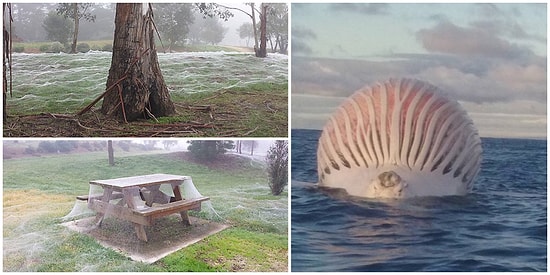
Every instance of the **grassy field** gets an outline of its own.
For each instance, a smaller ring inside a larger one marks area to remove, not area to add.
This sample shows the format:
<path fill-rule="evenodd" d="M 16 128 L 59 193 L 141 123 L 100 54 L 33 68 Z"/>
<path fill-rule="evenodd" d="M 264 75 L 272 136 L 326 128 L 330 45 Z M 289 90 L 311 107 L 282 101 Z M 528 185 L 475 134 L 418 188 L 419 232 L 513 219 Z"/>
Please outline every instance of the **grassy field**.
<path fill-rule="evenodd" d="M 271 196 L 266 182 L 267 178 L 262 164 L 245 158 L 234 158 L 231 167 L 209 167 L 184 160 L 177 154 L 115 155 L 116 166 L 108 166 L 106 152 L 6 159 L 3 163 L 3 209 L 4 271 L 199 271 L 286 271 L 288 263 L 288 216 L 288 200 L 286 191 L 283 196 Z M 74 196 L 88 193 L 88 181 L 93 180 L 151 173 L 165 173 L 191 175 L 196 187 L 202 194 L 210 197 L 214 208 L 225 223 L 231 224 L 230 228 L 170 255 L 151 265 L 134 262 L 112 250 L 100 246 L 93 238 L 73 232 L 60 225 L 60 218 L 69 213 L 75 202 Z"/>

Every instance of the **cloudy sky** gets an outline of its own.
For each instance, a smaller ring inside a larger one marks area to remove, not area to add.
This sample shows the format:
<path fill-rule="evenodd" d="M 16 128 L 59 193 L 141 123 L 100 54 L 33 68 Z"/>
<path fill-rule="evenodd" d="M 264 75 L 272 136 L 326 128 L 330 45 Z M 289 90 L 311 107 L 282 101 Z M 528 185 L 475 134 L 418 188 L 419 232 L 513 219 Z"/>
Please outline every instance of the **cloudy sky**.
<path fill-rule="evenodd" d="M 363 86 L 394 77 L 410 77 L 430 82 L 444 90 L 461 103 L 469 113 L 483 137 L 515 137 L 546 138 L 547 132 L 547 45 L 546 4 L 328 4 L 308 4 L 291 5 L 292 55 L 291 89 L 292 95 L 292 129 L 321 129 L 329 116 L 344 99 Z"/>

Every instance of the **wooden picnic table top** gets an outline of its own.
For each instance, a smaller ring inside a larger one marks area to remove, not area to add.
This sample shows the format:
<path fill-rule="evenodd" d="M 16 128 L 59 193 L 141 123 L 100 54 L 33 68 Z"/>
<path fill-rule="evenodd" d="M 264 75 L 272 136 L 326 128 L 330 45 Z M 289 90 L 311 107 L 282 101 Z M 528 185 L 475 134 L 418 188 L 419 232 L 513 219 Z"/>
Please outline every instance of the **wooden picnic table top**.
<path fill-rule="evenodd" d="M 186 176 L 167 174 L 151 174 L 149 175 L 145 175 L 119 178 L 103 180 L 94 180 L 90 181 L 90 184 L 99 185 L 103 187 L 125 188 L 132 187 L 142 187 L 146 186 L 157 185 L 165 183 L 182 183 L 186 179 L 190 179 L 190 177 Z"/>

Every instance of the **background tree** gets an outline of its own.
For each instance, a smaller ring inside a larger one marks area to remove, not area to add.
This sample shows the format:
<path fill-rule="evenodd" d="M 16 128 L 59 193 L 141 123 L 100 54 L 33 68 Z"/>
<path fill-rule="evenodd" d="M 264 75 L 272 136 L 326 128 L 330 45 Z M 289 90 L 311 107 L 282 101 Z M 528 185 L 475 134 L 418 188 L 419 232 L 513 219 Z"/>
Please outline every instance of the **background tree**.
<path fill-rule="evenodd" d="M 115 165 L 114 160 L 114 156 L 113 141 L 111 140 L 109 140 L 107 141 L 108 145 L 108 157 L 110 167 Z"/>
<path fill-rule="evenodd" d="M 141 118 L 168 116 L 175 113 L 175 108 L 171 99 L 159 66 L 155 44 L 155 37 L 151 4 L 138 4 L 118 3 L 116 7 L 115 28 L 111 66 L 107 82 L 107 86 L 101 110 L 105 115 L 131 121 Z M 97 102 L 97 100 L 79 113 L 82 114 Z"/>
<path fill-rule="evenodd" d="M 79 23 L 81 18 L 87 21 L 94 22 L 95 20 L 95 15 L 92 15 L 89 10 L 93 5 L 90 3 L 60 3 L 57 8 L 57 13 L 67 18 L 71 18 L 74 24 L 73 33 L 73 38 L 70 53 L 76 53 L 77 42 L 79 29 Z"/>
<path fill-rule="evenodd" d="M 267 48 L 266 50 L 267 44 L 267 26 L 267 11 L 268 5 L 264 4 L 266 3 L 261 3 L 260 24 L 260 46 L 259 48 L 255 47 L 255 53 L 256 57 L 266 57 L 267 55 Z M 253 2 L 251 5 L 252 5 L 253 8 Z"/>
<path fill-rule="evenodd" d="M 12 4 L 7 3 L 3 3 L 3 120 L 5 124 L 7 121 L 7 102 L 6 102 L 8 91 L 8 79 L 7 72 L 9 67 L 10 72 L 9 87 L 9 92 L 11 96 L 12 90 L 12 71 L 11 62 L 12 58 L 11 54 L 12 50 L 12 20 L 13 22 L 12 13 Z"/>
<path fill-rule="evenodd" d="M 189 144 L 188 149 L 192 156 L 197 159 L 203 161 L 211 161 L 215 160 L 218 156 L 223 154 L 229 149 L 233 149 L 234 147 L 233 141 L 227 141 L 205 140 L 195 140 L 193 141 L 188 141 Z"/>
<path fill-rule="evenodd" d="M 46 33 L 44 28 L 36 27 L 42 25 L 49 12 L 55 9 L 56 4 L 50 3 L 12 3 L 13 15 L 13 24 L 18 27 L 14 30 L 14 34 L 23 41 L 43 41 L 46 37 Z"/>
<path fill-rule="evenodd" d="M 178 144 L 178 141 L 176 140 L 163 140 L 162 143 L 165 150 L 170 150 L 170 148 Z"/>
<path fill-rule="evenodd" d="M 288 142 L 284 140 L 277 140 L 274 145 L 271 146 L 266 157 L 268 174 L 269 179 L 268 183 L 270 188 L 273 195 L 279 195 L 283 192 L 285 187 L 288 183 Z"/>
<path fill-rule="evenodd" d="M 252 155 L 254 154 L 254 150 L 258 144 L 257 141 L 251 140 L 244 140 L 242 141 L 241 142 L 242 146 L 250 152 L 250 155 Z"/>
<path fill-rule="evenodd" d="M 172 3 L 170 4 L 154 4 L 155 12 L 155 23 L 163 39 L 163 41 L 167 43 L 169 52 L 172 52 L 172 47 L 178 43 L 183 43 L 189 32 L 189 26 L 194 22 L 193 5 L 189 3 Z"/>
<path fill-rule="evenodd" d="M 200 33 L 201 40 L 205 43 L 215 45 L 222 41 L 227 31 L 227 28 L 224 28 L 219 19 L 215 18 L 206 18 L 202 29 Z"/>
<path fill-rule="evenodd" d="M 237 30 L 238 33 L 240 38 L 242 39 L 246 39 L 246 45 L 248 48 L 250 38 L 254 38 L 254 32 L 253 28 L 252 23 L 243 23 Z"/>
<path fill-rule="evenodd" d="M 232 16 L 234 16 L 230 10 L 236 10 L 241 12 L 247 15 L 251 18 L 253 27 L 255 41 L 254 48 L 256 57 L 266 57 L 267 53 L 266 48 L 267 34 L 266 30 L 267 16 L 267 12 L 268 5 L 262 3 L 260 6 L 260 10 L 257 10 L 254 3 L 246 3 L 251 7 L 251 12 L 246 11 L 238 8 L 226 6 L 214 3 L 207 4 L 203 3 L 198 3 L 200 4 L 196 4 L 200 12 L 206 16 L 218 16 L 222 19 L 226 20 Z M 256 23 L 256 13 L 258 13 L 260 18 L 260 36 L 258 41 L 258 39 Z"/>
<path fill-rule="evenodd" d="M 64 45 L 67 45 L 72 31 L 73 26 L 70 21 L 66 18 L 57 14 L 57 13 L 51 10 L 46 17 L 42 25 L 46 32 L 46 39 L 53 41 L 57 41 Z"/>
<path fill-rule="evenodd" d="M 288 43 L 288 8 L 287 4 L 283 3 L 273 3 L 269 5 L 268 13 L 270 20 L 267 21 L 267 34 L 270 44 L 272 52 L 279 52 L 285 54 L 287 53 Z"/>

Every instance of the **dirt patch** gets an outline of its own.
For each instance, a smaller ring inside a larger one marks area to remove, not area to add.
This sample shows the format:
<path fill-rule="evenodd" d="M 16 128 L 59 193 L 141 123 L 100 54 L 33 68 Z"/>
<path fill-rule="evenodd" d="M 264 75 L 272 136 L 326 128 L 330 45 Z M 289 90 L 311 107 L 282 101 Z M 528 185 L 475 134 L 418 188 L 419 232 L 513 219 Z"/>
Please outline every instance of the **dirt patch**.
<path fill-rule="evenodd" d="M 145 119 L 128 123 L 102 115 L 97 107 L 82 115 L 41 113 L 30 115 L 9 116 L 4 122 L 4 137 L 284 137 L 288 136 L 288 96 L 285 90 L 274 93 L 231 91 L 219 91 L 210 96 L 189 101 L 175 103 L 177 114 L 171 117 L 152 119 Z"/>
<path fill-rule="evenodd" d="M 191 222 L 191 226 L 183 226 L 181 219 L 178 215 L 172 215 L 165 218 L 159 219 L 151 226 L 145 228 L 148 239 L 148 242 L 144 242 L 138 239 L 135 233 L 134 227 L 132 223 L 112 218 L 106 218 L 103 222 L 101 227 L 94 226 L 95 217 L 87 218 L 75 221 L 64 223 L 69 229 L 88 235 L 92 237 L 105 247 L 110 248 L 137 261 L 148 263 L 152 263 L 174 252 L 190 245 L 221 231 L 230 226 L 193 217 L 190 217 Z"/>

